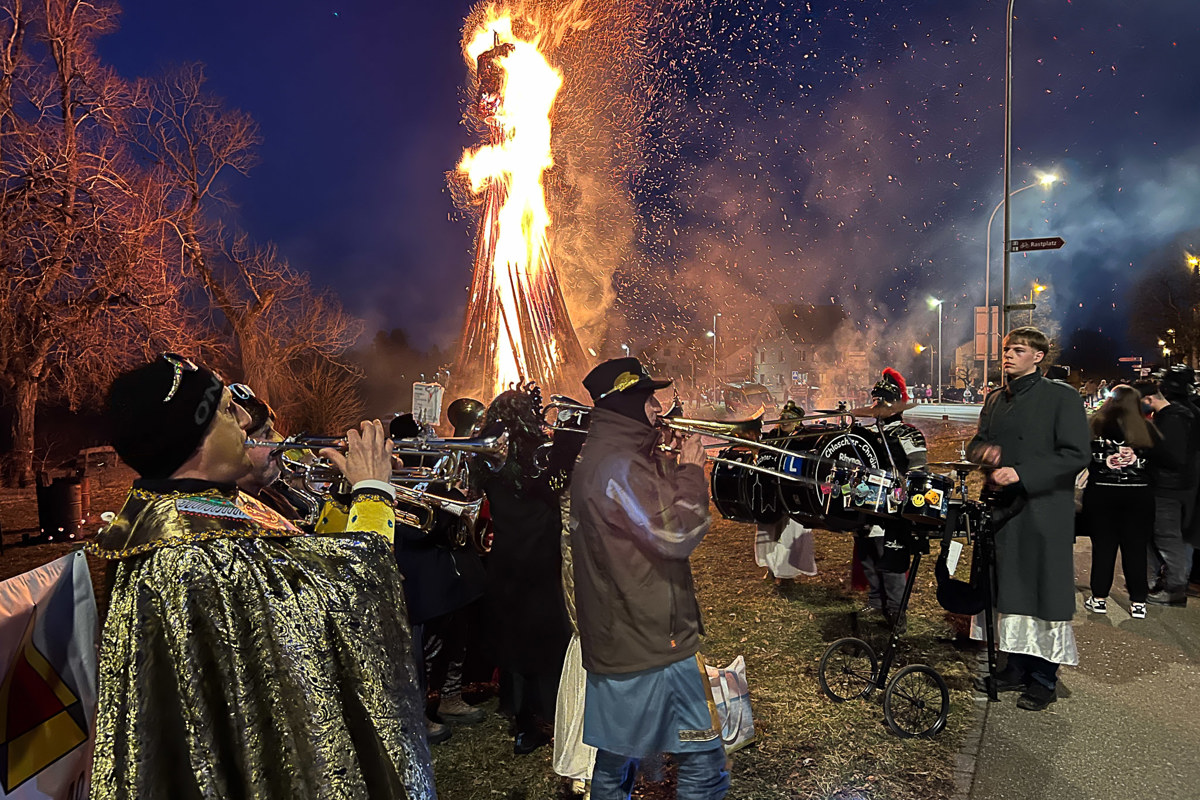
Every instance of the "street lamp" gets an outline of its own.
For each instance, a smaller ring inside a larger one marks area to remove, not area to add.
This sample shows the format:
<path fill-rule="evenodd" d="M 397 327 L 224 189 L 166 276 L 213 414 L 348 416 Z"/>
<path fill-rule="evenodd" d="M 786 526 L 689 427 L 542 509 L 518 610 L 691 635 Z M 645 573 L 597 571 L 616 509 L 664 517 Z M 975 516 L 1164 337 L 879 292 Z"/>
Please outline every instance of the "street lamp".
<path fill-rule="evenodd" d="M 926 350 L 930 350 L 930 383 L 934 383 L 934 363 L 933 361 L 934 353 L 933 349 L 923 344 L 918 343 L 913 346 L 915 351 L 918 355 Z"/>
<path fill-rule="evenodd" d="M 630 357 L 630 348 L 628 344 L 622 342 L 621 347 L 624 353 L 625 357 Z"/>
<path fill-rule="evenodd" d="M 991 232 L 995 216 L 1000 209 L 1006 205 L 1003 196 L 993 210 L 988 221 L 985 240 L 986 249 L 985 260 L 985 292 L 984 303 L 986 322 L 985 326 L 987 331 L 984 370 L 984 382 L 986 385 L 992 354 L 992 339 L 993 333 L 990 300 L 990 274 Z M 1059 180 L 1057 175 L 1053 173 L 1043 173 L 1038 177 L 1038 181 L 1022 187 L 1008 194 L 1009 199 L 1024 191 L 1040 186 L 1046 189 L 1051 187 Z M 1005 247 L 1007 251 L 1007 232 Z"/>
<path fill-rule="evenodd" d="M 1031 306 L 1029 313 L 1029 324 L 1031 327 L 1034 323 L 1034 308 L 1032 307 L 1035 303 L 1037 295 L 1045 291 L 1047 287 L 1034 281 L 1031 287 L 1030 297 L 1029 298 Z"/>
<path fill-rule="evenodd" d="M 713 396 L 719 395 L 721 387 L 721 381 L 718 375 L 718 367 L 716 367 L 716 318 L 720 317 L 721 312 L 716 312 L 713 316 L 713 330 L 708 331 L 708 335 L 713 337 Z"/>
<path fill-rule="evenodd" d="M 934 298 L 929 298 L 927 302 L 931 309 L 936 307 L 938 312 L 938 341 L 937 348 L 938 364 L 937 387 L 937 395 L 939 404 L 943 401 L 942 392 L 942 312 L 943 300 Z M 931 364 L 932 362 L 932 353 L 931 355 Z"/>

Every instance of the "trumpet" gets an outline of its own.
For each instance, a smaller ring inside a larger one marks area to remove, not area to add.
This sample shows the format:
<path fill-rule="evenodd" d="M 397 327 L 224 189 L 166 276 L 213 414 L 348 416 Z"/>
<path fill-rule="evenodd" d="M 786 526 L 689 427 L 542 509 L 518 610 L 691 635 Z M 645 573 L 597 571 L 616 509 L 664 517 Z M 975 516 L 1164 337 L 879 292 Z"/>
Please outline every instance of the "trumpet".
<path fill-rule="evenodd" d="M 395 440 L 393 444 L 393 456 L 429 456 L 451 454 L 460 454 L 477 456 L 482 464 L 492 471 L 498 470 L 506 461 L 508 449 L 508 435 L 502 423 L 498 422 L 474 437 L 417 437 Z M 288 437 L 280 441 L 264 441 L 248 438 L 245 442 L 246 447 L 268 448 L 273 451 L 318 451 L 329 448 L 344 453 L 348 447 L 345 437 L 302 434 Z"/>
<path fill-rule="evenodd" d="M 285 455 L 281 460 L 283 475 L 276 485 L 282 490 L 285 496 L 306 511 L 305 521 L 314 526 L 327 497 L 342 483 L 342 491 L 348 491 L 343 476 L 333 465 L 323 461 L 301 461 Z M 441 495 L 422 488 L 416 488 L 397 482 L 394 477 L 390 482 L 397 495 L 394 505 L 397 518 L 401 523 L 427 531 L 433 528 L 439 510 L 460 518 L 459 529 L 474 530 L 483 502 L 483 497 L 470 501 Z M 441 480 L 435 477 L 430 480 Z"/>

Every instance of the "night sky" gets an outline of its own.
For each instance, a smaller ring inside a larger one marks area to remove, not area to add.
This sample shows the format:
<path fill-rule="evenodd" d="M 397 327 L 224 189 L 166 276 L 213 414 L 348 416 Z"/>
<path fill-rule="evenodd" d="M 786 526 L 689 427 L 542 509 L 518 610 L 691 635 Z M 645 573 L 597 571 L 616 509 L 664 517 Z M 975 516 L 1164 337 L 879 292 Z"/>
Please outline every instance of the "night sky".
<path fill-rule="evenodd" d="M 713 312 L 745 334 L 755 330 L 771 302 L 842 302 L 885 357 L 927 337 L 936 317 L 924 303 L 932 293 L 945 299 L 947 348 L 969 336 L 970 308 L 982 301 L 986 221 L 1002 195 L 1004 2 L 951 0 L 832 2 L 675 1 L 653 14 L 643 4 L 586 2 L 597 24 L 567 37 L 552 59 L 568 72 L 557 123 L 550 209 L 561 223 L 555 254 L 568 286 L 601 298 L 603 313 L 581 321 L 585 343 L 688 335 L 709 326 Z M 127 77 L 150 75 L 167 63 L 204 62 L 212 90 L 256 118 L 264 138 L 258 167 L 230 184 L 236 223 L 338 293 L 373 329 L 402 325 L 418 343 L 448 345 L 459 331 L 469 275 L 473 224 L 452 198 L 445 175 L 475 138 L 460 121 L 467 70 L 459 48 L 461 23 L 473 4 L 459 1 L 170 3 L 125 0 L 120 31 L 101 41 L 101 56 Z M 1014 50 L 1013 190 L 1053 171 L 1065 181 L 1050 190 L 1032 189 L 1012 200 L 1013 237 L 1062 235 L 1065 249 L 1012 258 L 1014 296 L 1038 279 L 1064 336 L 1081 327 L 1124 339 L 1124 289 L 1134 272 L 1183 260 L 1183 249 L 1200 250 L 1200 5 L 1190 0 L 1018 0 Z M 994 283 L 998 283 L 1002 213 L 992 231 Z M 585 37 L 605 31 L 603 55 Z"/>

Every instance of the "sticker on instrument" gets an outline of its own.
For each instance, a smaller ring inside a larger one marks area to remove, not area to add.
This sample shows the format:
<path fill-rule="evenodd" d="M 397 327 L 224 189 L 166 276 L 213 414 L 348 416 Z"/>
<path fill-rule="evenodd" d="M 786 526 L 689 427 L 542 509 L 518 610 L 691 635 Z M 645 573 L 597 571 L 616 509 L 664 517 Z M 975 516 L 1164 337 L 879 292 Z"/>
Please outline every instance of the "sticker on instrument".
<path fill-rule="evenodd" d="M 929 505 L 933 507 L 938 507 L 941 505 L 943 498 L 943 494 L 941 490 L 929 489 L 924 496 Z"/>
<path fill-rule="evenodd" d="M 195 516 L 201 516 L 219 519 L 230 519 L 248 521 L 252 518 L 231 500 L 221 497 L 202 497 L 194 496 L 176 498 L 175 503 L 176 510 L 180 513 Z"/>
<path fill-rule="evenodd" d="M 925 496 L 921 494 L 915 494 L 910 497 L 910 501 L 914 507 L 919 508 L 923 507 L 925 504 Z"/>

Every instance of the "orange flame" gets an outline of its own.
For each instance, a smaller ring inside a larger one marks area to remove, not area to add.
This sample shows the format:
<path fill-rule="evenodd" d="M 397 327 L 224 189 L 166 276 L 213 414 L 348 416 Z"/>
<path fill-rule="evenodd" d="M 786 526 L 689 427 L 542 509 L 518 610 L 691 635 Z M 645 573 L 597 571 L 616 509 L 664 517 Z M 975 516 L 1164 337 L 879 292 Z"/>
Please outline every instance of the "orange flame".
<path fill-rule="evenodd" d="M 499 103 L 487 121 L 493 132 L 491 143 L 465 152 L 456 169 L 468 177 L 473 192 L 479 193 L 496 184 L 503 190 L 493 262 L 493 291 L 500 307 L 501 324 L 495 351 L 496 392 L 524 377 L 522 365 L 527 364 L 518 313 L 518 290 L 535 282 L 546 258 L 546 232 L 551 222 L 544 191 L 543 173 L 554 165 L 551 147 L 551 112 L 564 79 L 539 50 L 537 37 L 528 42 L 513 35 L 511 16 L 491 8 L 486 22 L 476 30 L 463 54 L 473 70 L 479 56 L 499 43 L 512 45 L 511 51 L 496 60 L 504 74 Z M 558 354 L 556 350 L 550 354 L 557 364 Z"/>

